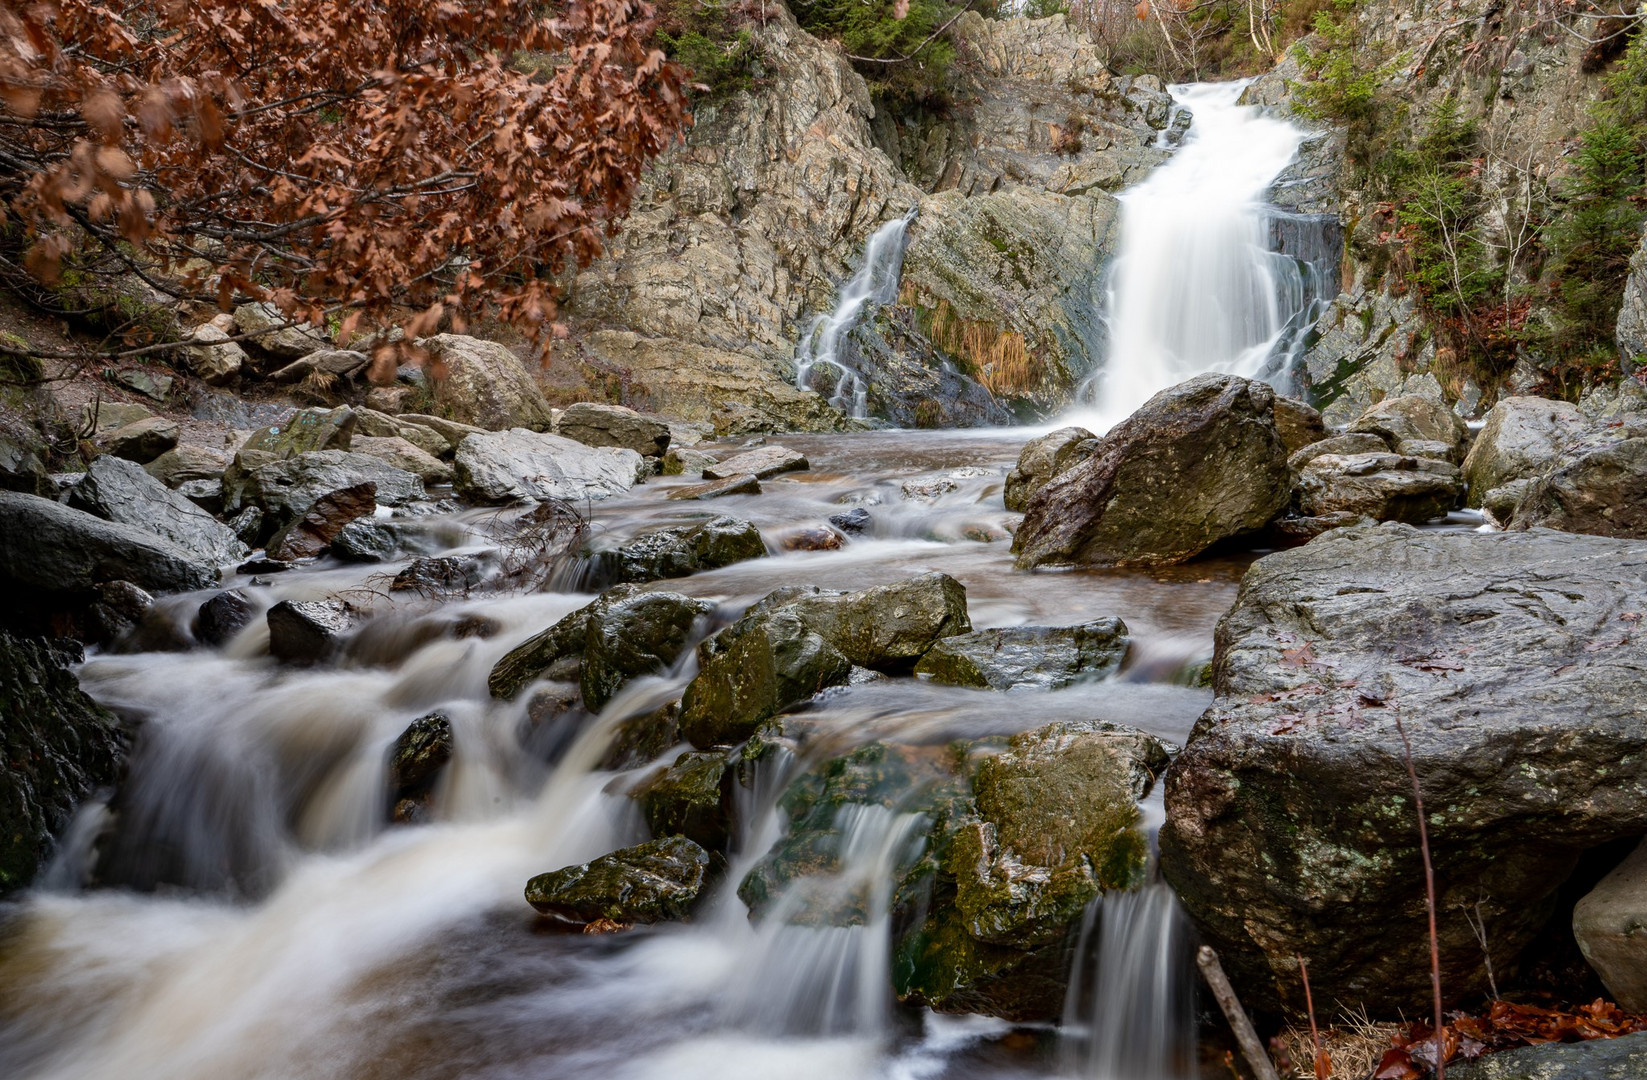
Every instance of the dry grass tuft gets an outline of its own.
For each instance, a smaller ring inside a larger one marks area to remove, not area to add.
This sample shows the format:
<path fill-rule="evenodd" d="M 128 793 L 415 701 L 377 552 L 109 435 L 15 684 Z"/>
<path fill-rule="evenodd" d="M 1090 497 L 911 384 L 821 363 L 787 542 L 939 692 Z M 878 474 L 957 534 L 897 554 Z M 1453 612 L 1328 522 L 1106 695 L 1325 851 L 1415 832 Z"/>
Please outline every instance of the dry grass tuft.
<path fill-rule="evenodd" d="M 915 308 L 921 317 L 927 336 L 934 346 L 962 361 L 978 381 L 995 396 L 1015 396 L 1033 391 L 1044 382 L 1045 372 L 1040 360 L 1031 355 L 1024 335 L 1020 332 L 1001 328 L 987 321 L 966 319 L 959 316 L 947 300 L 941 299 L 931 309 L 920 305 L 916 291 L 907 284 L 901 289 L 899 303 Z"/>
<path fill-rule="evenodd" d="M 1343 1013 L 1337 1024 L 1321 1030 L 1321 1042 L 1334 1064 L 1331 1076 L 1335 1080 L 1367 1080 L 1394 1039 L 1404 1031 L 1404 1025 L 1392 1022 L 1380 1023 L 1371 1021 L 1363 1011 Z M 1313 1074 L 1310 1065 L 1314 1058 L 1314 1049 L 1308 1023 L 1291 1024 L 1277 1037 L 1280 1047 L 1290 1060 L 1291 1070 L 1280 1069 L 1283 1076 L 1297 1080 L 1311 1080 Z"/>

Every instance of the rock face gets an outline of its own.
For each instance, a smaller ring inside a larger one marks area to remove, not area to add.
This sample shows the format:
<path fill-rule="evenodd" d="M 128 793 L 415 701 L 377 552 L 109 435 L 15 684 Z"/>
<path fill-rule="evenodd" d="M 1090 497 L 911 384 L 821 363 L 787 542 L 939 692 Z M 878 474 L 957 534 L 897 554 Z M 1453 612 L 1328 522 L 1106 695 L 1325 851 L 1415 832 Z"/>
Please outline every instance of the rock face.
<path fill-rule="evenodd" d="M 741 742 L 755 732 L 762 722 L 828 687 L 845 683 L 855 666 L 880 671 L 908 671 L 941 638 L 970 631 L 963 586 L 949 576 L 935 573 L 854 593 L 836 593 L 801 587 L 781 588 L 758 603 L 740 620 L 703 642 L 699 648 L 700 669 L 682 698 L 681 733 L 702 749 Z"/>
<path fill-rule="evenodd" d="M 1646 231 L 1630 262 L 1630 270 L 1617 323 L 1616 337 L 1620 351 L 1636 367 L 1640 367 L 1642 355 L 1647 354 L 1647 233 Z"/>
<path fill-rule="evenodd" d="M 132 735 L 122 722 L 91 700 L 82 690 L 67 665 L 83 658 L 75 652 L 0 632 L 0 752 L 7 766 L 0 770 L 0 898 L 31 883 L 50 855 L 81 801 L 100 788 L 114 784 L 120 776 Z"/>
<path fill-rule="evenodd" d="M 598 552 L 591 556 L 592 575 L 603 582 L 634 583 L 684 577 L 767 555 L 767 548 L 757 527 L 751 522 L 727 516 L 720 516 L 697 525 L 669 527 L 643 534 L 614 551 Z"/>
<path fill-rule="evenodd" d="M 1436 875 L 1443 984 L 1459 999 L 1486 988 L 1481 949 L 1461 911 L 1479 902 L 1501 980 L 1549 917 L 1562 883 L 1587 847 L 1647 832 L 1647 716 L 1638 685 L 1647 645 L 1634 628 L 1647 587 L 1647 545 L 1551 532 L 1439 534 L 1388 524 L 1333 531 L 1301 548 L 1265 557 L 1253 566 L 1217 635 L 1213 703 L 1168 774 L 1161 866 L 1205 936 L 1255 1005 L 1300 1001 L 1295 955 L 1308 956 L 1314 994 L 1378 1012 L 1421 1008 L 1429 994 L 1423 870 L 1397 719 L 1403 720 L 1425 799 Z"/>
<path fill-rule="evenodd" d="M 540 432 L 549 432 L 553 417 L 537 382 L 513 353 L 501 344 L 461 335 L 442 334 L 417 342 L 431 357 L 429 373 L 437 411 L 453 420 L 492 431 L 519 428 Z"/>
<path fill-rule="evenodd" d="M 116 523 L 148 531 L 177 545 L 201 562 L 217 566 L 242 560 L 250 552 L 231 530 L 182 495 L 167 488 L 136 463 L 105 455 L 91 461 L 85 477 L 70 490 L 68 501 L 71 506 Z"/>
<path fill-rule="evenodd" d="M 1598 973 L 1614 1001 L 1629 1013 L 1647 1012 L 1647 932 L 1647 865 L 1647 845 L 1641 845 L 1574 906 L 1572 930 L 1588 964 Z"/>
<path fill-rule="evenodd" d="M 568 406 L 562 413 L 556 425 L 556 434 L 590 446 L 628 448 L 644 456 L 660 457 L 669 449 L 670 433 L 666 423 L 621 406 L 583 402 Z"/>
<path fill-rule="evenodd" d="M 1096 436 L 1084 428 L 1072 426 L 1059 429 L 1034 439 L 1025 446 L 1016 465 L 1006 478 L 1003 496 L 1006 509 L 1016 512 L 1024 512 L 1031 497 L 1057 475 L 1088 457 L 1097 447 Z"/>
<path fill-rule="evenodd" d="M 1131 642 L 1125 624 L 1117 618 L 1106 618 L 1077 626 L 1065 627 L 1024 626 L 978 631 L 943 638 L 925 653 L 914 672 L 945 684 L 1003 690 L 1049 690 L 1062 688 L 1077 681 L 1101 679 L 1118 671 Z"/>
<path fill-rule="evenodd" d="M 1647 436 L 1614 441 L 1605 438 L 1593 440 L 1534 482 L 1516 509 L 1510 528 L 1521 529 L 1540 526 L 1575 532 L 1614 537 L 1647 538 Z"/>
<path fill-rule="evenodd" d="M 1463 465 L 1463 476 L 1468 485 L 1468 505 L 1480 507 L 1488 492 L 1513 481 L 1535 476 L 1546 468 L 1557 458 L 1562 447 L 1583 435 L 1590 422 L 1575 405 L 1567 402 L 1533 397 L 1509 397 L 1498 402 L 1488 413 Z"/>
<path fill-rule="evenodd" d="M 477 502 L 497 504 L 525 499 L 582 501 L 602 499 L 628 490 L 635 484 L 642 457 L 633 450 L 589 447 L 566 438 L 517 428 L 511 430 L 467 436 L 459 446 L 454 463 L 454 490 L 460 497 Z"/>
<path fill-rule="evenodd" d="M 708 865 L 708 854 L 698 845 L 682 836 L 672 836 L 614 852 L 584 864 L 565 868 L 531 878 L 526 887 L 526 899 L 538 912 L 574 923 L 587 923 L 602 919 L 622 924 L 651 923 L 684 917 L 701 889 Z"/>
<path fill-rule="evenodd" d="M 43 498 L 22 493 L 0 492 L 0 580 L 17 587 L 63 597 L 89 594 L 99 582 L 126 580 L 154 594 L 206 588 L 217 581 L 218 570 L 192 553 L 147 530 L 102 519 Z"/>
<path fill-rule="evenodd" d="M 1395 520 L 1417 525 L 1445 515 L 1461 501 L 1463 484 L 1457 467 L 1444 460 L 1408 457 L 1389 453 L 1364 453 L 1347 455 L 1325 454 L 1310 459 L 1300 471 L 1293 499 L 1304 517 L 1319 517 L 1337 514 L 1364 516 L 1378 521 Z"/>
<path fill-rule="evenodd" d="M 1102 439 L 1091 457 L 1054 478 L 1031 499 L 1013 545 L 1021 569 L 1045 565 L 1159 565 L 1185 561 L 1222 539 L 1261 529 L 1287 504 L 1289 479 L 1285 449 L 1273 419 L 1274 392 L 1264 384 L 1228 375 L 1204 375 L 1160 393 Z"/>

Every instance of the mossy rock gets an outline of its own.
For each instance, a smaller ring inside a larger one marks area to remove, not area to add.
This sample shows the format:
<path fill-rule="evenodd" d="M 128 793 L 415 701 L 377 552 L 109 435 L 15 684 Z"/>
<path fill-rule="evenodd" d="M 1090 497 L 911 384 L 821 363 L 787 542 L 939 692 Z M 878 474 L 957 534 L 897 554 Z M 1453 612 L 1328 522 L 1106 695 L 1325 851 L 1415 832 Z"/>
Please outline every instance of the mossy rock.
<path fill-rule="evenodd" d="M 623 924 L 649 923 L 684 918 L 702 888 L 710 858 L 703 848 L 685 837 L 671 836 L 613 852 L 584 864 L 567 867 L 531 878 L 525 889 L 526 899 L 538 912 L 571 922 L 586 923 L 604 919 Z"/>
<path fill-rule="evenodd" d="M 690 752 L 680 756 L 668 767 L 633 790 L 630 796 L 638 801 L 649 826 L 656 835 L 683 835 L 709 850 L 726 850 L 732 827 L 727 795 L 729 759 L 725 753 Z"/>
<path fill-rule="evenodd" d="M 946 637 L 935 644 L 916 665 L 915 672 L 943 684 L 1003 690 L 1024 689 L 1047 690 L 1063 688 L 1078 681 L 1102 679 L 1118 671 L 1131 641 L 1123 621 L 1110 617 L 1075 626 L 1063 627 L 1024 626 L 992 629 Z"/>

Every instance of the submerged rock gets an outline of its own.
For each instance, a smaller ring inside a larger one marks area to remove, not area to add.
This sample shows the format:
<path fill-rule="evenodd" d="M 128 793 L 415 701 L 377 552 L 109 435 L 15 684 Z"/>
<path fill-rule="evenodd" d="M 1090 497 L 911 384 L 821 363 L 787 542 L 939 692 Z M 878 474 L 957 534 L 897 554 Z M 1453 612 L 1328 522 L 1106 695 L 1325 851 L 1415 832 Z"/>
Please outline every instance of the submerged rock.
<path fill-rule="evenodd" d="M 315 663 L 330 657 L 344 638 L 353 628 L 353 619 L 342 602 L 333 600 L 313 601 L 288 601 L 277 603 L 267 611 L 266 618 L 270 636 L 269 653 L 280 661 L 295 663 Z"/>
<path fill-rule="evenodd" d="M 227 591 L 219 593 L 203 603 L 197 611 L 193 632 L 199 641 L 213 647 L 219 647 L 228 642 L 253 620 L 254 607 L 239 591 Z"/>
<path fill-rule="evenodd" d="M 810 469 L 809 460 L 802 453 L 780 446 L 770 445 L 743 452 L 703 468 L 702 474 L 706 480 L 723 480 L 748 474 L 759 480 L 769 479 L 787 472 Z"/>
<path fill-rule="evenodd" d="M 1586 848 L 1647 832 L 1647 730 L 1639 684 L 1647 643 L 1635 630 L 1647 591 L 1647 547 L 1635 542 L 1555 533 L 1438 533 L 1389 524 L 1333 531 L 1306 546 L 1260 559 L 1247 573 L 1235 605 L 1218 628 L 1213 703 L 1168 774 L 1161 869 L 1236 982 L 1257 1008 L 1299 1001 L 1295 956 L 1308 955 L 1315 999 L 1365 1005 L 1373 1014 L 1424 1007 L 1430 995 L 1424 876 L 1398 719 L 1403 722 L 1424 794 L 1436 877 L 1443 986 L 1458 1000 L 1486 989 L 1482 950 L 1464 912 L 1480 913 L 1501 982 L 1554 911 L 1557 892 Z"/>
<path fill-rule="evenodd" d="M 415 823 L 426 815 L 429 795 L 453 754 L 454 746 L 452 725 L 449 719 L 438 710 L 413 721 L 389 748 L 387 768 L 390 817 L 398 823 Z"/>
<path fill-rule="evenodd" d="M 57 842 L 83 800 L 119 779 L 131 741 L 130 729 L 84 693 L 68 666 L 83 659 L 77 651 L 0 632 L 0 758 L 6 765 L 0 772 L 0 897 L 30 885 L 52 855 Z"/>
<path fill-rule="evenodd" d="M 669 448 L 671 435 L 667 423 L 621 406 L 588 402 L 571 404 L 561 413 L 555 428 L 557 434 L 589 446 L 626 448 L 648 457 L 661 457 Z"/>
<path fill-rule="evenodd" d="M 1006 509 L 1017 512 L 1025 510 L 1030 499 L 1054 477 L 1089 457 L 1097 448 L 1096 436 L 1084 428 L 1072 426 L 1059 429 L 1030 441 L 1023 449 L 1017 463 L 1006 478 L 1003 496 Z"/>
<path fill-rule="evenodd" d="M 585 864 L 568 867 L 531 878 L 526 887 L 526 899 L 538 912 L 578 924 L 604 919 L 623 924 L 649 923 L 684 918 L 702 888 L 709 860 L 703 848 L 685 837 L 672 836 L 616 851 Z"/>
<path fill-rule="evenodd" d="M 1101 440 L 1093 455 L 1054 478 L 1031 499 L 1013 545 L 1020 569 L 1059 564 L 1157 565 L 1183 562 L 1218 541 L 1262 529 L 1286 504 L 1289 491 L 1286 451 L 1273 419 L 1274 392 L 1264 384 L 1226 375 L 1203 375 L 1158 394 Z"/>
<path fill-rule="evenodd" d="M 520 428 L 467 436 L 458 447 L 454 463 L 454 490 L 459 497 L 475 502 L 497 504 L 529 499 L 574 501 L 597 500 L 627 491 L 635 485 L 641 458 L 634 450 L 590 447 L 573 440 Z"/>
<path fill-rule="evenodd" d="M 749 474 L 741 474 L 702 484 L 682 486 L 669 491 L 667 497 L 672 500 L 704 500 L 732 495 L 760 494 L 762 489 L 757 478 Z"/>
<path fill-rule="evenodd" d="M 1110 617 L 1071 627 L 1026 626 L 992 629 L 945 637 L 928 650 L 914 670 L 940 683 L 1002 690 L 1021 689 L 1045 690 L 1060 689 L 1079 680 L 1097 680 L 1117 672 L 1131 643 L 1126 626 L 1120 619 Z"/>
<path fill-rule="evenodd" d="M 592 557 L 594 573 L 598 579 L 623 583 L 636 583 L 684 577 L 767 555 L 766 545 L 757 527 L 751 522 L 727 516 L 720 516 L 697 525 L 668 527 L 643 534 L 613 551 L 595 553 Z"/>

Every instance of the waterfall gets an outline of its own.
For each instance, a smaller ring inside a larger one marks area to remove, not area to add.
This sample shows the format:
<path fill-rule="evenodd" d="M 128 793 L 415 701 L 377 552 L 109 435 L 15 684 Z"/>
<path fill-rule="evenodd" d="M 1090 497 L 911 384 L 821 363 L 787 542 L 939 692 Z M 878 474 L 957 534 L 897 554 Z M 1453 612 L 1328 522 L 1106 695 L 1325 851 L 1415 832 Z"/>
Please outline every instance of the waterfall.
<path fill-rule="evenodd" d="M 797 389 L 813 390 L 814 375 L 821 374 L 834 379 L 829 398 L 832 405 L 858 419 L 867 416 L 867 381 L 840 356 L 841 341 L 870 309 L 896 301 L 908 238 L 907 231 L 918 211 L 913 207 L 904 217 L 883 224 L 868 240 L 860 266 L 839 290 L 833 311 L 814 318 L 798 345 L 795 361 Z"/>
<path fill-rule="evenodd" d="M 1264 198 L 1304 141 L 1307 133 L 1256 108 L 1236 105 L 1246 82 L 1173 86 L 1174 98 L 1193 115 L 1179 150 L 1140 184 L 1121 194 L 1120 245 L 1110 271 L 1107 359 L 1081 392 L 1092 413 L 1080 419 L 1102 431 L 1132 413 L 1155 393 L 1200 373 L 1217 371 L 1276 380 L 1283 374 L 1272 361 L 1302 318 L 1306 295 L 1298 259 L 1271 250 L 1270 215 Z"/>

